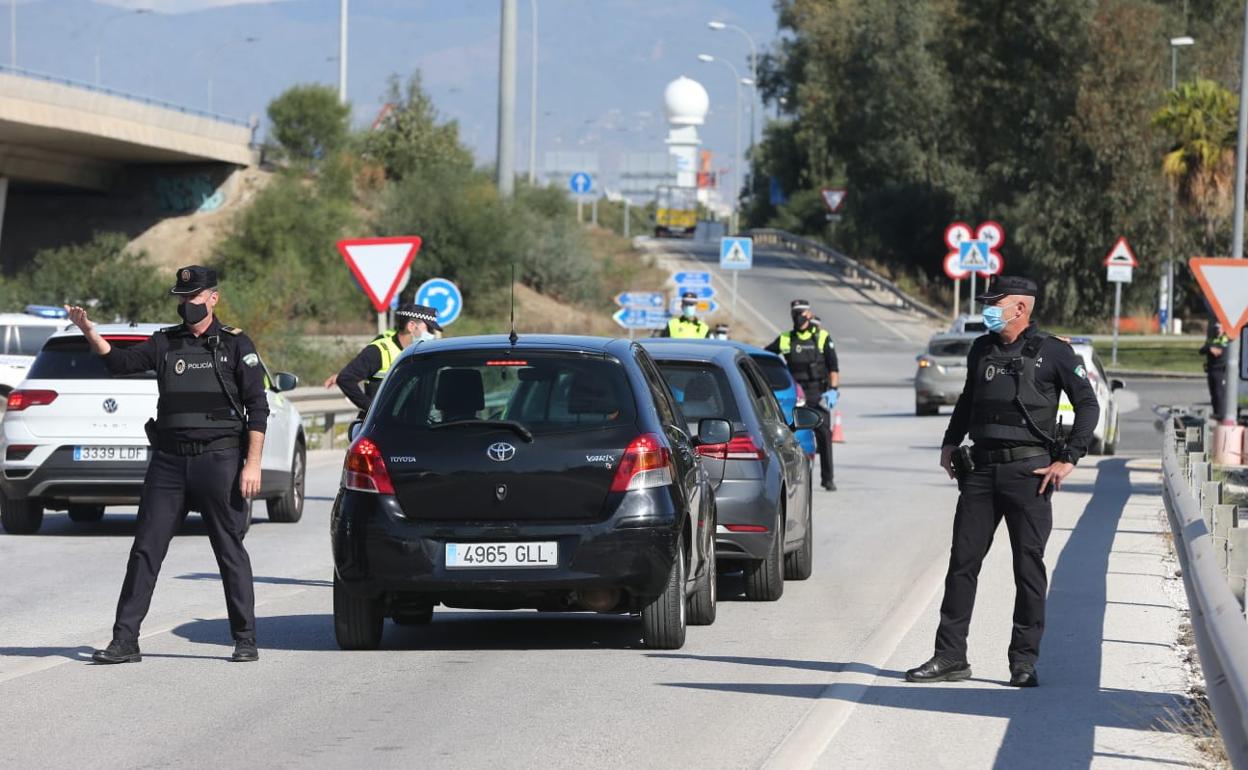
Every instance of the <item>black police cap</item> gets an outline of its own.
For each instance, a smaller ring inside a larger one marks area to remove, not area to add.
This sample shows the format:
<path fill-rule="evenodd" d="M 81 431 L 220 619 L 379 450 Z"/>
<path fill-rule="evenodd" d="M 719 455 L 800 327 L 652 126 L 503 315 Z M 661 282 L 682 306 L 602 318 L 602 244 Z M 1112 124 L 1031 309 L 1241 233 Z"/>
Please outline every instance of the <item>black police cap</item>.
<path fill-rule="evenodd" d="M 683 304 L 696 304 L 699 298 L 697 293 L 691 291 L 687 291 L 682 294 L 681 299 Z"/>
<path fill-rule="evenodd" d="M 795 299 L 791 301 L 790 306 L 791 311 L 802 311 L 809 310 L 811 306 L 810 301 L 803 299 Z"/>
<path fill-rule="evenodd" d="M 177 295 L 194 295 L 205 289 L 215 289 L 218 284 L 217 272 L 212 268 L 196 265 L 191 265 L 178 269 L 175 274 L 176 282 L 174 287 L 170 289 L 170 294 Z"/>
<path fill-rule="evenodd" d="M 976 295 L 976 302 L 995 302 L 1006 296 L 1016 295 L 1036 297 L 1038 293 L 1038 288 L 1036 283 L 1030 279 L 1020 276 L 1001 276 L 992 283 L 991 290 Z"/>
<path fill-rule="evenodd" d="M 432 307 L 411 303 L 399 305 L 395 312 L 396 317 L 400 322 L 404 322 L 413 320 L 425 322 L 430 331 L 439 332 L 443 330 L 437 320 L 437 311 Z"/>

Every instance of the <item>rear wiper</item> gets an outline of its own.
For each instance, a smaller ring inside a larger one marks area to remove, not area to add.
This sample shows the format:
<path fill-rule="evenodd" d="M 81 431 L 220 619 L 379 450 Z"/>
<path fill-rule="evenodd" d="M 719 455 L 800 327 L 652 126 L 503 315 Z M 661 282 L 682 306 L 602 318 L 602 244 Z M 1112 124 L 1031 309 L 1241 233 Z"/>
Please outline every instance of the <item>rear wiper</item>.
<path fill-rule="evenodd" d="M 440 423 L 430 426 L 431 430 L 460 426 L 492 427 L 512 430 L 525 441 L 532 443 L 533 435 L 531 431 L 521 423 L 511 420 L 501 420 L 467 419 Z"/>

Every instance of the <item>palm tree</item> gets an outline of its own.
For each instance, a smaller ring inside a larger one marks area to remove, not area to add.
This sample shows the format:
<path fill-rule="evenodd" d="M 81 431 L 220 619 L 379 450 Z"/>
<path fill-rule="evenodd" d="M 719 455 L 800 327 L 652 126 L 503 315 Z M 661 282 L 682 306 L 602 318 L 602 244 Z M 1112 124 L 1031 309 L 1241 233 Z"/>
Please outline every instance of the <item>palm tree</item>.
<path fill-rule="evenodd" d="M 1153 125 L 1162 130 L 1173 140 L 1172 149 L 1165 155 L 1162 166 L 1164 174 L 1176 190 L 1178 202 L 1202 223 L 1205 254 L 1217 254 L 1215 240 L 1219 227 L 1225 223 L 1232 207 L 1238 101 L 1236 96 L 1216 82 L 1203 78 L 1180 85 L 1166 94 L 1166 103 L 1153 117 Z"/>

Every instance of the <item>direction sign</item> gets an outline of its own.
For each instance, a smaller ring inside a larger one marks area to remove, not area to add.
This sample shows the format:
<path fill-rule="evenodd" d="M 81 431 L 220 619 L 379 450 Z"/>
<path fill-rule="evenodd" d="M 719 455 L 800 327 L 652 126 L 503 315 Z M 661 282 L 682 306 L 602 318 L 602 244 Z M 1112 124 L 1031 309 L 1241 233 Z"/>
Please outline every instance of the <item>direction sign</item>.
<path fill-rule="evenodd" d="M 824 203 L 830 214 L 839 214 L 847 195 L 847 188 L 823 188 L 821 192 Z"/>
<path fill-rule="evenodd" d="M 592 189 L 593 185 L 592 177 L 588 174 L 584 172 L 577 172 L 570 175 L 568 183 L 570 191 L 576 194 L 581 195 L 589 193 Z"/>
<path fill-rule="evenodd" d="M 671 281 L 679 286 L 711 285 L 711 273 L 708 271 L 704 272 L 700 271 L 684 271 L 672 273 Z"/>
<path fill-rule="evenodd" d="M 720 258 L 720 269 L 750 269 L 752 265 L 752 239 L 748 237 L 725 237 L 721 239 Z"/>
<path fill-rule="evenodd" d="M 666 292 L 633 291 L 631 292 L 622 292 L 615 297 L 615 302 L 623 308 L 649 308 L 656 309 L 661 311 L 666 302 Z"/>
<path fill-rule="evenodd" d="M 463 306 L 462 294 L 455 283 L 445 278 L 433 278 L 424 282 L 417 290 L 415 297 L 415 303 L 435 308 L 437 318 L 437 322 L 444 327 L 454 322 L 460 316 Z"/>
<path fill-rule="evenodd" d="M 335 246 L 378 313 L 383 313 L 400 287 L 422 242 L 419 236 L 400 236 L 393 237 L 339 240 Z"/>
<path fill-rule="evenodd" d="M 653 310 L 638 308 L 622 308 L 612 316 L 613 320 L 623 328 L 636 329 L 654 329 L 661 328 L 667 324 L 670 316 L 661 310 Z"/>
<path fill-rule="evenodd" d="M 713 299 L 708 299 L 704 298 L 699 300 L 696 309 L 698 314 L 703 316 L 715 313 L 719 308 L 718 302 Z M 671 315 L 679 315 L 681 312 L 681 304 L 678 297 L 671 303 L 670 307 Z"/>
<path fill-rule="evenodd" d="M 1222 325 L 1224 333 L 1234 338 L 1248 322 L 1248 260 L 1225 258 L 1191 258 L 1189 264 L 1209 304 Z"/>
<path fill-rule="evenodd" d="M 716 295 L 716 291 L 712 286 L 706 285 L 698 285 L 677 285 L 677 301 L 686 293 L 694 293 L 699 300 L 710 299 Z"/>

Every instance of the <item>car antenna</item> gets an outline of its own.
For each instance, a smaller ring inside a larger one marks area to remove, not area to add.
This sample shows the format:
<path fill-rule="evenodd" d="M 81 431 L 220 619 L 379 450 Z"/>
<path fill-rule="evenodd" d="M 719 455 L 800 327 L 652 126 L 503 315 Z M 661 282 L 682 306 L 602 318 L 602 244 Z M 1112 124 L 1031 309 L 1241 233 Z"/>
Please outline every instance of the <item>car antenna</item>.
<path fill-rule="evenodd" d="M 514 347 L 518 342 L 518 337 L 515 326 L 515 262 L 513 261 L 511 265 L 511 291 L 510 324 L 511 328 L 509 338 L 510 344 Z"/>

